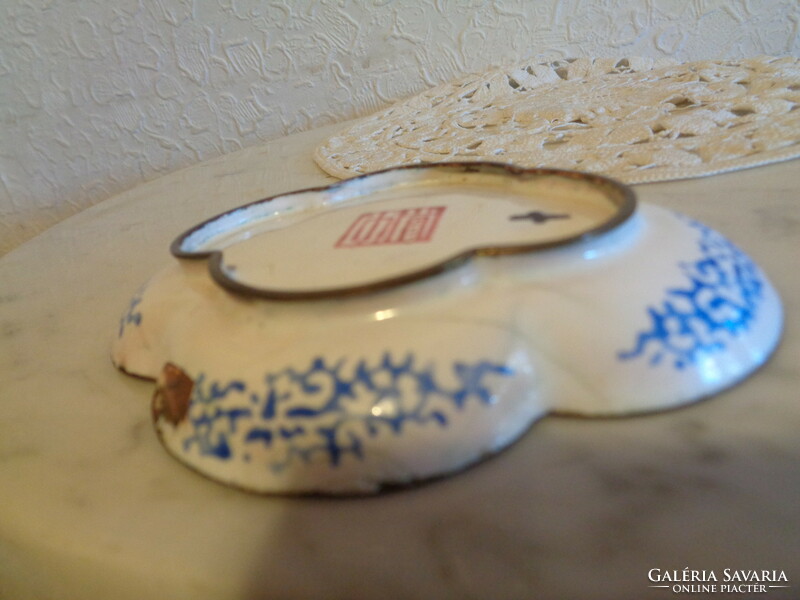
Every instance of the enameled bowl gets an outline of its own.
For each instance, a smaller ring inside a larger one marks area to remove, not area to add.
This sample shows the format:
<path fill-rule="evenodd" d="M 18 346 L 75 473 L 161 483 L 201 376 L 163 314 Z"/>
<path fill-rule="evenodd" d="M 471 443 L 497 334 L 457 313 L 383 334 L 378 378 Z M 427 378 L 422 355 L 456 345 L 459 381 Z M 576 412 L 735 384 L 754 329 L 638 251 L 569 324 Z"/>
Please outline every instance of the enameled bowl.
<path fill-rule="evenodd" d="M 157 380 L 152 406 L 154 425 L 165 448 L 184 464 L 219 482 L 256 492 L 359 494 L 451 473 L 505 447 L 548 412 L 592 416 L 626 415 L 676 407 L 718 392 L 750 374 L 767 359 L 781 337 L 782 311 L 776 291 L 751 259 L 719 233 L 684 216 L 637 202 L 630 188 L 598 176 L 556 170 L 522 169 L 487 163 L 453 163 L 391 169 L 320 188 L 265 199 L 212 218 L 178 237 L 171 248 L 176 259 L 134 295 L 122 318 L 113 351 L 113 362 L 125 372 Z"/>

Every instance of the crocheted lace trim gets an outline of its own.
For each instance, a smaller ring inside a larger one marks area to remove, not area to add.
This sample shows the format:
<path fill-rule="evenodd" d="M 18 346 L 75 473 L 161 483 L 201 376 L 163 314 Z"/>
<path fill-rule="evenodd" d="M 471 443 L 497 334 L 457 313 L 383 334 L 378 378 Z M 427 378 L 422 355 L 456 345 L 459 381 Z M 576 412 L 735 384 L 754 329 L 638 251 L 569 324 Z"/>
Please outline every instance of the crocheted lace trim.
<path fill-rule="evenodd" d="M 512 163 L 529 167 L 551 167 L 600 173 L 631 184 L 702 176 L 800 157 L 800 58 L 759 57 L 750 59 L 683 63 L 640 58 L 616 59 L 580 59 L 496 69 L 443 84 L 385 109 L 333 136 L 316 149 L 314 157 L 321 168 L 336 177 L 345 178 L 397 165 L 418 163 L 481 160 Z"/>

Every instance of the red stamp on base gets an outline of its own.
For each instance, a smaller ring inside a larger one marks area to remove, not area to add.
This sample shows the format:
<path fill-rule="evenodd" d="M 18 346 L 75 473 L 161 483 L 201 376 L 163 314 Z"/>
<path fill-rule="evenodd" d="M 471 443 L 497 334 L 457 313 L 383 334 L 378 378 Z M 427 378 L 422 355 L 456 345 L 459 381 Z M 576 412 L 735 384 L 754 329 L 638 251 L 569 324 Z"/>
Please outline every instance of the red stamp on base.
<path fill-rule="evenodd" d="M 430 241 L 446 207 L 442 206 L 363 213 L 354 221 L 336 243 L 335 248 L 347 248 L 382 245 L 422 243 Z"/>

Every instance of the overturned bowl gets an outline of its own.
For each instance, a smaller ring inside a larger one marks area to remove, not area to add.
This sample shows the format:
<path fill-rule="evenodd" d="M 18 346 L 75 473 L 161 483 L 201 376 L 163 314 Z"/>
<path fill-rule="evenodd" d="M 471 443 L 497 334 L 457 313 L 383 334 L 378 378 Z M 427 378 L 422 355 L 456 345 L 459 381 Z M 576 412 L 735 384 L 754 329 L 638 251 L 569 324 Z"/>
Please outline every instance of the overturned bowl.
<path fill-rule="evenodd" d="M 165 448 L 184 464 L 217 481 L 258 493 L 360 494 L 452 473 L 506 446 L 547 413 L 605 416 L 640 413 L 679 406 L 718 392 L 747 376 L 766 360 L 779 340 L 782 323 L 780 300 L 766 277 L 742 251 L 713 229 L 680 215 L 637 203 L 630 188 L 598 176 L 557 170 L 523 169 L 488 163 L 450 163 L 389 169 L 322 188 L 299 191 L 255 202 L 208 220 L 178 237 L 171 247 L 177 261 L 155 275 L 132 298 L 121 320 L 112 360 L 122 371 L 158 381 L 151 405 L 155 427 Z"/>

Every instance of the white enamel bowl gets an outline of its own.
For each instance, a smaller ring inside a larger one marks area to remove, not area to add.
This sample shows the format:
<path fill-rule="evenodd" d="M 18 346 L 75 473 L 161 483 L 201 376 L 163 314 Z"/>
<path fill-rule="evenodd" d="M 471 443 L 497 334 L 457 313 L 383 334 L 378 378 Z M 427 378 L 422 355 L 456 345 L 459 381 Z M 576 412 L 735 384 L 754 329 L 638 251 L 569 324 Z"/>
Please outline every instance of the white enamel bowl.
<path fill-rule="evenodd" d="M 538 419 L 552 412 L 590 416 L 626 415 L 676 407 L 716 393 L 749 375 L 767 359 L 781 337 L 782 311 L 776 291 L 754 263 L 722 235 L 695 221 L 653 206 L 637 206 L 631 189 L 601 177 L 560 171 L 519 169 L 482 163 L 406 167 L 372 174 L 324 188 L 297 192 L 253 203 L 205 222 L 176 239 L 171 251 L 178 258 L 135 294 L 123 316 L 113 354 L 115 365 L 129 373 L 158 380 L 152 408 L 156 431 L 167 450 L 186 465 L 219 482 L 262 493 L 359 494 L 455 472 L 508 445 Z"/>

